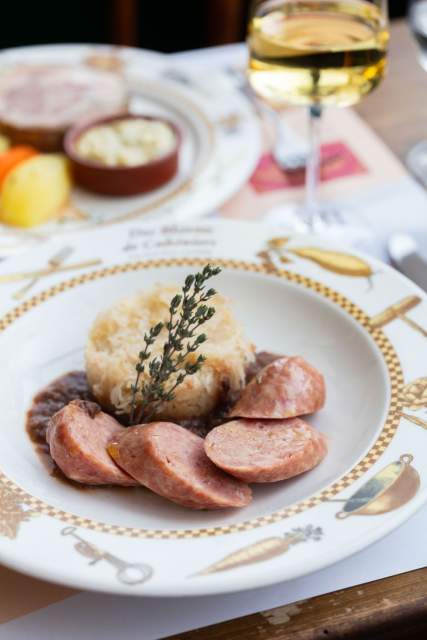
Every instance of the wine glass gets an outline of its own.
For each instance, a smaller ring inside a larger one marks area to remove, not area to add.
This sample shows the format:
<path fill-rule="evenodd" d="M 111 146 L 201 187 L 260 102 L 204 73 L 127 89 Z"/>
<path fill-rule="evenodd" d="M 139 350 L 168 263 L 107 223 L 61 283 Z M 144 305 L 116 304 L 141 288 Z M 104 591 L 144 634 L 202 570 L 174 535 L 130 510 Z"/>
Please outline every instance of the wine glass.
<path fill-rule="evenodd" d="M 419 60 L 422 67 L 427 71 L 427 0 L 411 0 L 408 13 L 409 23 L 419 47 Z M 427 140 L 422 140 L 415 145 L 409 152 L 407 158 L 408 165 L 413 172 L 424 185 L 427 186 Z"/>
<path fill-rule="evenodd" d="M 306 169 L 305 199 L 303 205 L 293 212 L 284 210 L 282 221 L 294 231 L 322 232 L 343 234 L 343 225 L 348 224 L 336 208 L 319 202 L 318 193 L 320 162 L 320 127 L 323 108 L 329 105 L 344 107 L 354 105 L 378 85 L 385 74 L 389 34 L 386 0 L 261 0 L 255 3 L 249 25 L 247 42 L 249 50 L 248 79 L 256 94 L 277 111 L 288 105 L 308 107 L 309 117 L 310 151 Z M 344 233 L 349 234 L 349 227 L 345 227 Z"/>

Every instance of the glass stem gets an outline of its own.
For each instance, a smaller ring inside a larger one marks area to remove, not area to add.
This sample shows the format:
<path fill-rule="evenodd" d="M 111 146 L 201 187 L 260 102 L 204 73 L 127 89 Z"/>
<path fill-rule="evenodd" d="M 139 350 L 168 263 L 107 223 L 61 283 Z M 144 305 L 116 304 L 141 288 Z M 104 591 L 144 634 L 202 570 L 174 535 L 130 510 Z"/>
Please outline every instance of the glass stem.
<path fill-rule="evenodd" d="M 307 163 L 306 170 L 305 201 L 304 210 L 306 222 L 310 232 L 315 232 L 322 226 L 322 222 L 319 210 L 318 188 L 320 179 L 320 136 L 322 109 L 321 105 L 312 105 L 309 110 L 309 137 L 310 151 Z"/>

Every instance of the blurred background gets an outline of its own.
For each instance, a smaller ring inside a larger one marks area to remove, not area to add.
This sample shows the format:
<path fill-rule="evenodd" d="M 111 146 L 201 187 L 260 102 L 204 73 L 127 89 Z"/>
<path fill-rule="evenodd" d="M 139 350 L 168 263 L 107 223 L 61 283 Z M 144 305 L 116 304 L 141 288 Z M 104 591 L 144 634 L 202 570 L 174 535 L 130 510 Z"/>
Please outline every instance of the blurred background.
<path fill-rule="evenodd" d="M 25 2 L 25 18 L 22 3 L 7 3 L 7 22 L 3 17 L 0 38 L 0 48 L 34 44 L 71 42 L 106 43 L 141 47 L 166 52 L 172 52 L 239 41 L 244 38 L 249 7 L 251 0 L 185 0 L 164 2 L 148 0 L 74 0 L 70 3 L 63 3 L 56 0 L 45 0 L 41 2 Z M 390 0 L 389 4 L 391 17 L 398 17 L 406 14 L 407 0 Z"/>

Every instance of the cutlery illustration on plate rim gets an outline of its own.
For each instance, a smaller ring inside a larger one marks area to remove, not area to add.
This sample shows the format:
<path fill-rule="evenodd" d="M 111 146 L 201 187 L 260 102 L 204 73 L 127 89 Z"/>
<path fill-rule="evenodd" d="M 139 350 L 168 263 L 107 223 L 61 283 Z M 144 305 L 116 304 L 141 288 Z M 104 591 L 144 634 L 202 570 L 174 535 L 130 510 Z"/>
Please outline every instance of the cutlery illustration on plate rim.
<path fill-rule="evenodd" d="M 12 297 L 17 300 L 24 298 L 40 279 L 60 273 L 65 273 L 101 265 L 102 259 L 93 259 L 68 265 L 64 263 L 73 252 L 73 248 L 66 246 L 57 252 L 48 260 L 47 265 L 38 269 L 8 274 L 0 275 L 0 284 L 8 284 L 28 280 L 29 282 L 15 292 Z"/>
<path fill-rule="evenodd" d="M 57 269 L 61 268 L 63 264 L 67 259 L 73 252 L 73 247 L 66 246 L 60 250 L 53 256 L 48 260 L 46 271 L 47 275 L 55 273 Z M 36 273 L 29 281 L 29 282 L 16 292 L 13 296 L 13 298 L 18 300 L 22 298 L 39 282 L 40 276 Z"/>
<path fill-rule="evenodd" d="M 267 247 L 259 251 L 257 255 L 270 273 L 278 270 L 277 261 L 284 265 L 292 263 L 294 257 L 311 261 L 327 271 L 349 277 L 367 277 L 372 287 L 372 278 L 375 274 L 370 264 L 361 258 L 348 253 L 329 250 L 312 246 L 298 247 L 288 246 L 291 237 L 274 237 L 267 241 Z M 389 306 L 379 313 L 371 318 L 371 325 L 375 328 L 382 328 L 397 319 L 401 320 L 412 329 L 427 338 L 427 330 L 406 314 L 422 303 L 422 299 L 416 295 L 410 295 Z"/>
<path fill-rule="evenodd" d="M 408 316 L 407 313 L 419 305 L 422 301 L 420 297 L 415 295 L 411 295 L 404 298 L 396 303 L 389 306 L 382 312 L 371 318 L 371 325 L 375 328 L 381 328 L 395 320 L 398 319 L 402 321 L 412 329 L 420 333 L 423 337 L 427 337 L 427 329 L 424 328 Z"/>

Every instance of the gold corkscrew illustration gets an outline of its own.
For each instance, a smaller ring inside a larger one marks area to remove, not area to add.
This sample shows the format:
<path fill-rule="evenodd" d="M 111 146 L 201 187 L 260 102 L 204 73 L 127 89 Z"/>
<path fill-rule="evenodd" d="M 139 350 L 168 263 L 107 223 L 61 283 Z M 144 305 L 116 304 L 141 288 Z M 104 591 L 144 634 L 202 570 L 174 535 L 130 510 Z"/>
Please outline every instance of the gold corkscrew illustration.
<path fill-rule="evenodd" d="M 153 570 L 150 565 L 143 563 L 129 563 L 108 552 L 103 550 L 88 542 L 76 533 L 77 528 L 73 526 L 67 526 L 61 530 L 61 535 L 73 537 L 77 541 L 74 545 L 75 550 L 83 556 L 90 559 L 89 565 L 94 565 L 100 561 L 104 560 L 117 569 L 115 578 L 125 585 L 131 586 L 143 583 L 150 579 L 153 574 Z"/>
<path fill-rule="evenodd" d="M 287 552 L 293 545 L 311 540 L 320 541 L 323 535 L 323 530 L 319 527 L 315 527 L 309 524 L 305 527 L 295 528 L 283 535 L 283 537 L 277 536 L 267 538 L 251 544 L 227 555 L 220 560 L 190 577 L 202 576 L 229 570 L 268 560 Z"/>

